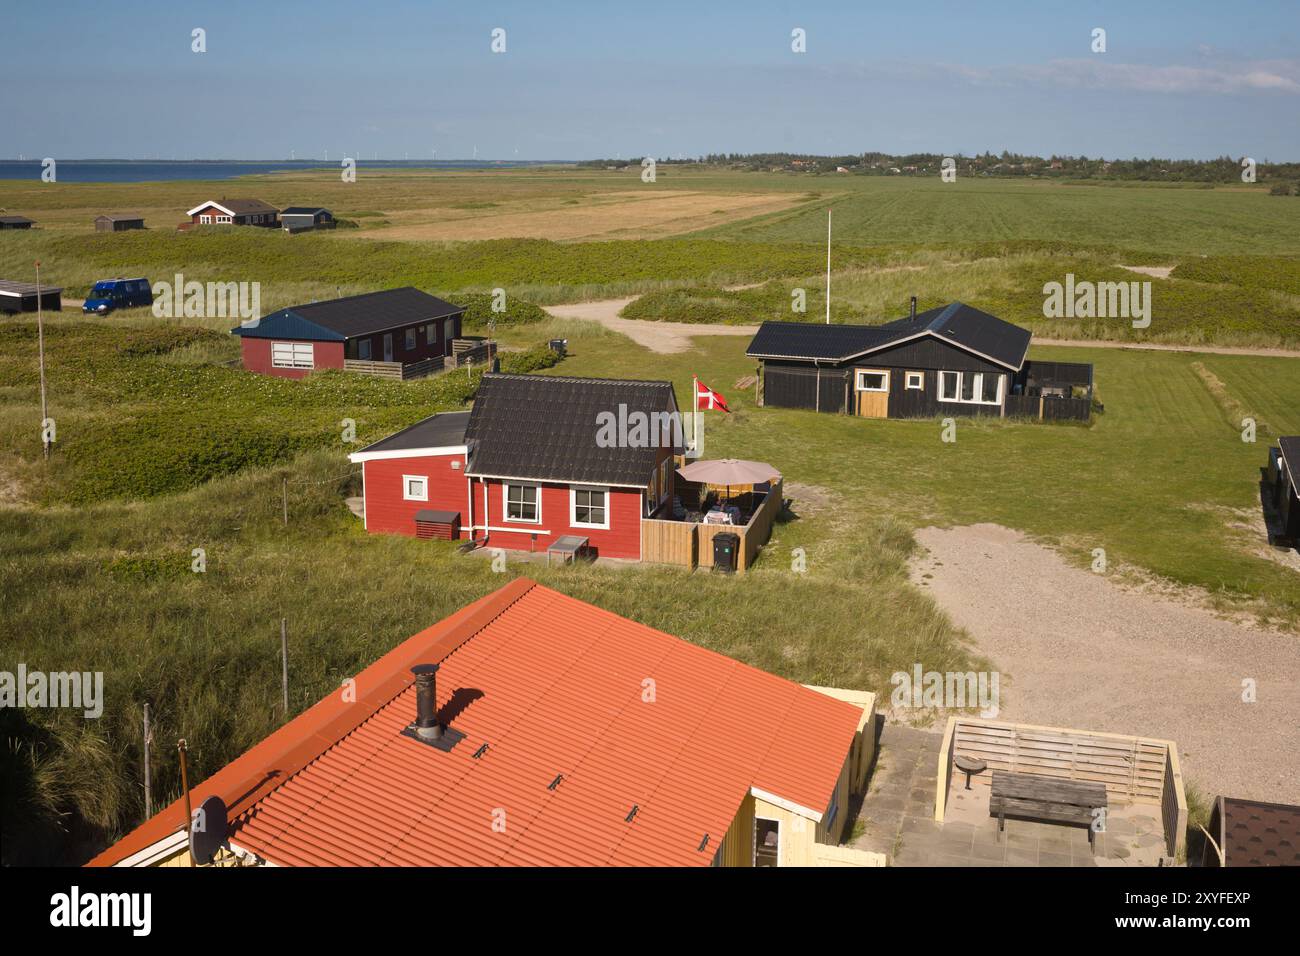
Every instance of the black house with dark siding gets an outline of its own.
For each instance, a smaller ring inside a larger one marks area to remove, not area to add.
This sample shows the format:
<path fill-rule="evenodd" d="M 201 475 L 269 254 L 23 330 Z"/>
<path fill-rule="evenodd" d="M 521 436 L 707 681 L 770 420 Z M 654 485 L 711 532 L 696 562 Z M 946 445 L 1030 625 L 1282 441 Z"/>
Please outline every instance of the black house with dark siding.
<path fill-rule="evenodd" d="M 746 352 L 760 361 L 761 404 L 878 418 L 916 418 L 954 415 L 983 416 L 1027 415 L 1040 418 L 1088 418 L 1092 387 L 1091 365 L 1026 362 L 1031 332 L 961 303 L 955 303 L 877 326 L 828 325 L 790 322 L 764 322 Z"/>
<path fill-rule="evenodd" d="M 1270 449 L 1269 463 L 1263 488 L 1263 498 L 1265 505 L 1265 519 L 1273 538 L 1300 547 L 1300 436 L 1285 436 L 1278 439 L 1278 446 Z"/>

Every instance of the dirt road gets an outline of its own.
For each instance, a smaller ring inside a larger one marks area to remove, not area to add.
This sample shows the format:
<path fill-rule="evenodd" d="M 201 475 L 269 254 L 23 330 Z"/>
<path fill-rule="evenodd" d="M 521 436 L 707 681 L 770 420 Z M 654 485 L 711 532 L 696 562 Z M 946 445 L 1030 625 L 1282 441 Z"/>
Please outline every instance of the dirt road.
<path fill-rule="evenodd" d="M 1003 526 L 983 524 L 949 529 L 923 528 L 915 536 L 927 552 L 913 563 L 911 579 L 968 632 L 1002 675 L 1000 719 L 1176 740 L 1183 758 L 1183 776 L 1209 798 L 1218 793 L 1295 804 L 1300 798 L 1300 634 L 1281 634 L 1227 621 L 1189 602 L 1120 587 L 1104 575 L 1072 566 L 1056 553 Z M 1255 680 L 1257 701 L 1243 702 L 1243 681 Z"/>
<path fill-rule="evenodd" d="M 624 334 L 643 347 L 659 353 L 678 353 L 690 350 L 692 337 L 714 335 L 753 337 L 758 325 L 726 325 L 662 322 L 619 318 L 619 312 L 638 297 L 630 297 L 550 306 L 545 310 L 554 316 L 595 321 L 614 331 Z M 1243 348 L 1223 346 L 1189 346 L 1135 343 L 1104 340 L 1064 340 L 1034 337 L 1033 344 L 1048 346 L 1152 350 L 1213 354 L 1300 358 L 1300 351 L 1264 348 Z"/>

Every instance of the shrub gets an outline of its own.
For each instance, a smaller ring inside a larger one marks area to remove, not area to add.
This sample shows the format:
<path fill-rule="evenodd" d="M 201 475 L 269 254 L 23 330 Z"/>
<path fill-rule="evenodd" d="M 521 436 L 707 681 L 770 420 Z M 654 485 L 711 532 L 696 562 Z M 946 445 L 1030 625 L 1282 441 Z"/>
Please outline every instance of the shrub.
<path fill-rule="evenodd" d="M 483 330 L 487 328 L 489 321 L 495 321 L 495 328 L 513 327 L 537 322 L 548 317 L 547 313 L 537 305 L 516 296 L 505 295 L 505 310 L 501 312 L 492 312 L 493 295 L 489 293 L 458 293 L 445 297 L 466 309 L 463 321 L 465 329 Z"/>

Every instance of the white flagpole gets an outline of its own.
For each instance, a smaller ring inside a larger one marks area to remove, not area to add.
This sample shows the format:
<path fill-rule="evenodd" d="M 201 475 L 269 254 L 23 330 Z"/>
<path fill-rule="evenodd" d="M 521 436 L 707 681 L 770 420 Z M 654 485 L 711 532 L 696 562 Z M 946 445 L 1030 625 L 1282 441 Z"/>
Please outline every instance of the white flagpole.
<path fill-rule="evenodd" d="M 826 296 L 826 324 L 830 324 L 830 296 L 831 274 L 831 222 L 832 212 L 828 207 L 827 257 Z"/>
<path fill-rule="evenodd" d="M 693 376 L 693 391 L 692 400 L 694 419 L 693 417 L 692 457 L 698 458 L 700 454 L 700 437 L 701 419 L 699 407 L 699 384 L 697 376 Z"/>

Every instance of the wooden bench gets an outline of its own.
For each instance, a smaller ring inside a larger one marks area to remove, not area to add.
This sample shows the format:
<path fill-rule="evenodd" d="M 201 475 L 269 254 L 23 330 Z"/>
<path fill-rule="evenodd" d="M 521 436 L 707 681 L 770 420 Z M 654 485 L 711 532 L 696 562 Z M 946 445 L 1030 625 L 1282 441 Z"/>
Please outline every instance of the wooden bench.
<path fill-rule="evenodd" d="M 1107 808 L 1108 800 L 1104 784 L 1004 771 L 994 771 L 991 784 L 990 815 L 999 819 L 999 834 L 1004 830 L 1006 816 L 1087 827 L 1090 847 L 1095 851 L 1095 834 L 1094 823 L 1098 816 L 1096 810 Z"/>

